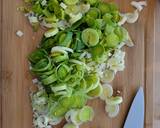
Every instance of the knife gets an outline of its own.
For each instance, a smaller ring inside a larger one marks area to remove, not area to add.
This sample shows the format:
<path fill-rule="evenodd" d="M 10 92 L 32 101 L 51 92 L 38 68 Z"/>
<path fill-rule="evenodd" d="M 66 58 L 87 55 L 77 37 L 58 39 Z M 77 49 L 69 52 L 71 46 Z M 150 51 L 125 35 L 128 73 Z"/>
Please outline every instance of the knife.
<path fill-rule="evenodd" d="M 124 127 L 122 128 L 144 128 L 144 92 L 142 87 L 140 87 L 133 101 L 128 114 L 126 120 L 124 124 Z"/>

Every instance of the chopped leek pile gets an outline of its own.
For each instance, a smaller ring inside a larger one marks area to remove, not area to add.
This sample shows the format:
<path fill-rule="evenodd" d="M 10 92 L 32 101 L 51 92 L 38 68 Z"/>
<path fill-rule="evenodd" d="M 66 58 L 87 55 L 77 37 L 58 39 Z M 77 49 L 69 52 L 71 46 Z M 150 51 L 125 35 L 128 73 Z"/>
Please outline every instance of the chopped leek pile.
<path fill-rule="evenodd" d="M 32 26 L 35 31 L 41 26 L 48 28 L 45 33 L 40 43 L 39 47 L 28 56 L 30 64 L 30 71 L 35 78 L 33 82 L 37 84 L 38 90 L 31 93 L 31 98 L 34 116 L 33 117 L 33 123 L 36 128 L 49 128 L 60 123 L 65 118 L 68 123 L 62 128 L 78 128 L 83 123 L 90 121 L 94 118 L 94 112 L 92 108 L 86 105 L 88 100 L 99 98 L 105 102 L 106 104 L 105 110 L 111 118 L 115 117 L 119 112 L 119 106 L 123 100 L 121 96 L 113 95 L 113 89 L 110 84 L 118 71 L 123 71 L 125 67 L 124 57 L 125 59 L 125 53 L 121 48 L 126 45 L 133 46 L 133 43 L 127 30 L 122 26 L 125 22 L 132 23 L 136 21 L 138 17 L 136 16 L 141 10 L 136 9 L 136 13 L 128 13 L 124 14 L 120 13 L 116 4 L 112 3 L 107 3 L 100 0 L 25 0 L 26 6 L 19 8 L 25 12 Z M 144 2 L 138 3 L 132 3 L 136 8 L 139 3 L 139 8 L 145 6 Z"/>

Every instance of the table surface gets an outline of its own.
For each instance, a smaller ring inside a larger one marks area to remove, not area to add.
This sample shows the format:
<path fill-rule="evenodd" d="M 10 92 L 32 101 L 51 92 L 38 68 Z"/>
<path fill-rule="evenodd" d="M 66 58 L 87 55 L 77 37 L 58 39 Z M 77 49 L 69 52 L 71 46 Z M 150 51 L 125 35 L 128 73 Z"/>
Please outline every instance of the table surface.
<path fill-rule="evenodd" d="M 139 86 L 141 85 L 144 87 L 145 95 L 146 110 L 145 121 L 145 128 L 159 128 L 160 124 L 160 86 L 158 85 L 160 81 L 160 55 L 160 42 L 159 44 L 160 36 L 160 1 L 156 0 L 148 0 L 148 5 L 140 15 L 140 18 L 136 24 L 126 25 L 135 43 L 135 47 L 131 48 L 126 47 L 124 50 L 126 51 L 126 67 L 124 72 L 119 72 L 116 77 L 112 84 L 114 88 L 120 90 L 123 97 L 124 101 L 121 106 L 121 110 L 117 118 L 112 119 L 108 118 L 104 112 L 104 103 L 98 100 L 92 101 L 88 103 L 95 108 L 95 117 L 93 122 L 87 123 L 81 126 L 81 128 L 119 128 L 123 127 L 123 124 L 133 98 Z M 29 53 L 36 48 L 39 41 L 42 36 L 41 30 L 36 33 L 32 32 L 32 30 L 25 17 L 21 13 L 16 11 L 17 7 L 22 4 L 22 0 L 1 0 L 0 3 L 0 71 L 0 127 L 5 128 L 32 128 L 32 112 L 28 95 L 29 91 L 29 88 L 32 84 L 32 79 L 28 69 L 27 59 L 26 58 Z M 115 0 L 119 5 L 120 9 L 124 12 L 133 11 L 133 10 L 129 4 L 132 0 L 122 0 L 124 1 Z M 15 34 L 16 30 L 21 30 L 24 32 L 24 36 L 22 38 L 18 38 Z M 62 128 L 61 125 L 56 128 Z"/>

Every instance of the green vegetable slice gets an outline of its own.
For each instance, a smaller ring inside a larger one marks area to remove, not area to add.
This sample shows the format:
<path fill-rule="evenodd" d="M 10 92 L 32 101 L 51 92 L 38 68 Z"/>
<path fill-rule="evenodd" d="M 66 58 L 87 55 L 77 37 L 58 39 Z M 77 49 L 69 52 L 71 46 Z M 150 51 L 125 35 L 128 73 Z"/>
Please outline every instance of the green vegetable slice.
<path fill-rule="evenodd" d="M 61 117 L 65 115 L 65 114 L 68 110 L 68 109 L 63 107 L 63 106 L 59 104 L 58 103 L 55 107 L 51 108 L 51 115 L 55 117 Z"/>
<path fill-rule="evenodd" d="M 101 3 L 98 5 L 98 10 L 99 8 L 102 14 L 109 13 L 110 13 L 110 7 L 108 3 L 103 3 L 105 2 Z"/>
<path fill-rule="evenodd" d="M 56 74 L 54 74 L 50 75 L 50 76 L 46 78 L 41 80 L 44 85 L 48 85 L 55 82 L 57 79 Z"/>
<path fill-rule="evenodd" d="M 88 92 L 87 95 L 94 98 L 97 97 L 98 97 L 102 94 L 103 90 L 102 86 L 99 84 L 96 88 Z"/>
<path fill-rule="evenodd" d="M 94 116 L 94 112 L 92 108 L 88 106 L 84 106 L 79 112 L 79 119 L 83 122 L 91 121 L 92 120 Z"/>
<path fill-rule="evenodd" d="M 43 37 L 40 44 L 40 48 L 42 48 L 48 51 L 50 51 L 50 49 L 54 46 L 55 42 L 55 40 L 51 38 L 47 38 Z"/>
<path fill-rule="evenodd" d="M 38 4 L 34 4 L 32 7 L 32 11 L 38 14 L 39 15 L 41 15 L 43 11 L 42 7 L 41 7 L 40 3 Z"/>
<path fill-rule="evenodd" d="M 100 80 L 97 74 L 91 74 L 85 77 L 87 88 L 86 87 L 86 92 L 88 92 L 96 88 L 99 84 Z"/>
<path fill-rule="evenodd" d="M 120 42 L 120 40 L 118 36 L 116 34 L 112 33 L 110 34 L 106 37 L 106 39 L 107 47 L 111 48 L 115 48 Z"/>
<path fill-rule="evenodd" d="M 106 23 L 105 30 L 105 34 L 106 36 L 114 32 L 115 28 L 114 26 L 107 24 Z"/>
<path fill-rule="evenodd" d="M 82 42 L 81 37 L 81 32 L 78 32 L 77 31 L 76 36 L 74 40 L 75 43 L 74 44 L 73 42 L 71 47 L 73 48 L 73 50 L 77 51 L 82 50 L 85 46 L 86 45 Z"/>
<path fill-rule="evenodd" d="M 64 2 L 68 5 L 74 5 L 78 3 L 80 1 L 78 0 L 64 0 Z"/>
<path fill-rule="evenodd" d="M 48 7 L 49 11 L 52 11 L 50 12 L 54 11 L 55 6 L 56 7 L 59 7 L 59 4 L 57 0 L 49 0 L 48 3 Z"/>
<path fill-rule="evenodd" d="M 83 30 L 82 35 L 82 39 L 86 46 L 87 45 L 89 47 L 91 47 L 97 45 L 99 41 L 99 37 L 98 32 L 94 29 L 90 28 L 86 28 L 88 29 Z"/>
<path fill-rule="evenodd" d="M 71 43 L 73 34 L 72 32 L 69 32 L 65 33 L 61 34 L 61 35 L 59 39 L 58 45 L 60 46 L 69 47 Z"/>
<path fill-rule="evenodd" d="M 74 5 L 68 5 L 66 9 L 65 8 L 65 13 L 69 15 L 72 14 L 78 14 L 80 12 L 79 7 L 80 6 Z"/>
<path fill-rule="evenodd" d="M 54 92 L 63 91 L 61 90 L 66 90 L 67 88 L 66 84 L 62 83 L 60 84 L 59 84 L 55 86 L 51 86 L 52 91 Z"/>
<path fill-rule="evenodd" d="M 70 67 L 65 64 L 60 64 L 56 69 L 56 75 L 58 79 L 58 80 L 64 82 L 69 80 L 69 77 L 66 77 L 70 75 Z"/>
<path fill-rule="evenodd" d="M 59 32 L 58 28 L 53 28 L 55 29 L 51 29 L 47 31 L 44 33 L 45 37 L 49 38 L 50 37 L 54 36 L 55 35 Z"/>
<path fill-rule="evenodd" d="M 91 17 L 95 19 L 102 17 L 101 16 L 100 10 L 97 8 L 90 8 L 90 10 L 88 11 L 86 15 L 88 16 L 86 17 Z"/>
<path fill-rule="evenodd" d="M 66 54 L 62 55 L 60 55 L 52 57 L 54 62 L 57 63 L 59 63 L 69 59 L 68 55 Z"/>
<path fill-rule="evenodd" d="M 94 24 L 93 28 L 100 29 L 100 30 L 104 29 L 105 23 L 103 19 L 96 19 L 94 23 Z"/>
<path fill-rule="evenodd" d="M 38 49 L 34 51 L 28 56 L 29 61 L 33 63 L 35 63 L 46 57 L 48 54 L 44 49 Z"/>
<path fill-rule="evenodd" d="M 86 0 L 89 4 L 93 5 L 99 2 L 101 0 Z"/>
<path fill-rule="evenodd" d="M 80 93 L 76 92 L 78 93 L 72 95 L 71 100 L 75 101 L 74 102 L 72 105 L 72 108 L 81 108 L 86 104 L 87 100 L 87 96 L 82 92 L 81 93 L 79 92 Z"/>
<path fill-rule="evenodd" d="M 52 60 L 48 57 L 45 57 L 47 58 L 42 59 L 35 64 L 32 68 L 31 71 L 36 72 L 41 72 L 45 71 L 50 68 L 52 68 L 51 61 Z"/>
<path fill-rule="evenodd" d="M 105 50 L 103 46 L 100 44 L 96 45 L 96 46 L 91 48 L 91 52 L 93 60 L 94 60 L 98 61 L 104 54 Z"/>
<path fill-rule="evenodd" d="M 128 33 L 126 29 L 122 27 L 117 27 L 117 29 L 116 27 L 114 31 L 115 33 L 119 38 L 121 43 L 122 42 L 125 42 L 128 38 Z"/>

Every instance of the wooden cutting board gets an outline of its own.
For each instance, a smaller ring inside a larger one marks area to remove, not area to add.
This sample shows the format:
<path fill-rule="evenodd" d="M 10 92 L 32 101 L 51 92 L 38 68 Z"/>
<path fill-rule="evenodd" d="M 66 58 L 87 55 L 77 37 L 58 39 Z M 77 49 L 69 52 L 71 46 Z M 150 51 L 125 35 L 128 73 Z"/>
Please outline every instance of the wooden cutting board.
<path fill-rule="evenodd" d="M 3 128 L 32 128 L 32 111 L 28 94 L 29 94 L 29 89 L 32 84 L 32 79 L 28 69 L 28 65 L 26 57 L 31 51 L 35 49 L 42 35 L 41 31 L 34 33 L 28 22 L 21 12 L 17 12 L 17 7 L 22 4 L 22 0 L 0 0 L 0 9 L 1 13 L 0 22 L 0 29 L 1 33 L 0 38 L 0 68 L 1 72 L 0 76 L 1 80 L 0 91 L 1 96 L 0 101 L 0 126 Z M 92 105 L 95 111 L 95 117 L 93 121 L 85 124 L 80 127 L 83 128 L 122 128 L 130 105 L 137 90 L 140 85 L 144 87 L 145 95 L 146 112 L 145 119 L 145 128 L 153 128 L 153 95 L 154 75 L 153 71 L 154 65 L 153 66 L 155 47 L 155 40 L 154 36 L 155 26 L 154 27 L 155 18 L 154 11 L 156 0 L 148 0 L 148 6 L 140 13 L 140 18 L 136 24 L 126 25 L 136 45 L 132 48 L 125 47 L 124 49 L 126 52 L 126 67 L 124 71 L 117 74 L 113 84 L 115 90 L 120 90 L 124 100 L 120 108 L 121 110 L 119 114 L 116 118 L 112 119 L 108 118 L 104 110 L 104 103 L 99 100 L 90 101 L 89 104 Z M 116 0 L 122 12 L 126 12 L 133 11 L 133 9 L 130 5 L 131 0 Z M 24 32 L 24 36 L 21 38 L 17 37 L 15 33 L 17 30 L 21 30 Z M 63 128 L 60 125 L 59 128 Z"/>

